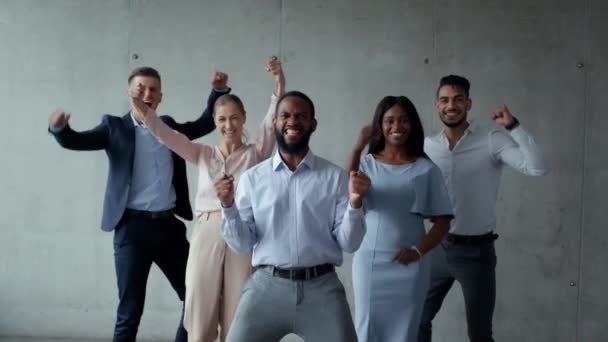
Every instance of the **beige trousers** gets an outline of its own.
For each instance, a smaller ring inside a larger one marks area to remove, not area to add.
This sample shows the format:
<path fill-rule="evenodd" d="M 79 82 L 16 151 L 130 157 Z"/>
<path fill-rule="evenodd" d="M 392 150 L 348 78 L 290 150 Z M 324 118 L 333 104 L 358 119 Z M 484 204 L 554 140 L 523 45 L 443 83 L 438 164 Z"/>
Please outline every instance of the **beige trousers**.
<path fill-rule="evenodd" d="M 190 250 L 187 264 L 185 281 L 186 287 L 184 326 L 188 333 L 188 342 L 214 342 L 218 336 L 218 328 L 220 329 L 219 336 L 221 341 L 225 340 L 237 306 L 239 301 L 242 287 L 251 274 L 252 270 L 251 261 L 251 252 L 239 255 L 233 252 L 224 241 L 221 235 L 220 228 L 222 222 L 221 211 L 202 214 L 197 220 L 190 241 Z"/>

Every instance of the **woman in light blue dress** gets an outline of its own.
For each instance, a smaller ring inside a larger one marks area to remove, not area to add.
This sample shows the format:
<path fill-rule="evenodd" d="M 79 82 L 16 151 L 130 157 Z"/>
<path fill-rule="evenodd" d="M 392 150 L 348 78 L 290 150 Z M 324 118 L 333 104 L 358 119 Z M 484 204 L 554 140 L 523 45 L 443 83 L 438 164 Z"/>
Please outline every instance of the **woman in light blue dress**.
<path fill-rule="evenodd" d="M 371 188 L 364 200 L 364 204 L 367 232 L 361 246 L 354 256 L 352 269 L 355 303 L 355 324 L 359 342 L 415 342 L 424 302 L 430 281 L 430 260 L 425 254 L 439 243 L 449 229 L 449 223 L 452 218 L 452 206 L 440 171 L 426 156 L 423 150 L 424 140 L 423 128 L 415 106 L 407 97 L 386 96 L 377 106 L 372 125 L 364 128 L 353 150 L 348 169 L 365 173 L 371 178 Z M 424 219 L 430 219 L 433 225 L 429 232 L 425 232 Z M 361 157 L 364 147 L 369 144 L 368 154 Z"/>

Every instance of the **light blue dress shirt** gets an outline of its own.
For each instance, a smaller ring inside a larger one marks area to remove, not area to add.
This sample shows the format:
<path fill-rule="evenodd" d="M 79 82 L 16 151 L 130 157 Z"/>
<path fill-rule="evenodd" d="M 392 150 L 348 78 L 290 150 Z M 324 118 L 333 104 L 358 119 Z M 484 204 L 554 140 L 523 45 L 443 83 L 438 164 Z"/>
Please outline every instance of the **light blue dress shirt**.
<path fill-rule="evenodd" d="M 315 155 L 310 150 L 293 173 L 283 161 L 278 152 L 271 158 L 249 169 L 241 176 L 235 196 L 234 206 L 222 209 L 224 218 L 222 226 L 222 234 L 227 244 L 239 254 L 253 248 L 252 266 L 271 265 L 283 268 L 309 267 L 326 263 L 341 265 L 343 259 L 342 251 L 351 253 L 358 249 L 365 234 L 366 229 L 363 210 L 350 207 L 348 192 L 348 179 L 345 171 L 336 165 Z"/>
<path fill-rule="evenodd" d="M 131 115 L 135 128 L 135 145 L 132 176 L 127 203 L 127 208 L 139 210 L 154 211 L 161 211 L 170 209 L 175 207 L 176 195 L 172 182 L 173 178 L 173 161 L 171 151 L 157 140 L 157 139 L 148 129 L 137 122 L 131 113 Z"/>

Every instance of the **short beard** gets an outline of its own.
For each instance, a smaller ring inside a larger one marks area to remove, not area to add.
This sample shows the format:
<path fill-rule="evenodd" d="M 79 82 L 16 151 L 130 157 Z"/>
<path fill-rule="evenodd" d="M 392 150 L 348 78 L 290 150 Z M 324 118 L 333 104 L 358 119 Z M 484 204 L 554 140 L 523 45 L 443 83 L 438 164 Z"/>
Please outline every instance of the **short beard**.
<path fill-rule="evenodd" d="M 275 134 L 276 140 L 280 150 L 290 154 L 296 154 L 301 153 L 307 151 L 310 138 L 312 134 L 312 130 L 307 133 L 308 134 L 303 135 L 299 142 L 291 144 L 288 144 L 285 139 L 281 130 L 275 128 Z"/>

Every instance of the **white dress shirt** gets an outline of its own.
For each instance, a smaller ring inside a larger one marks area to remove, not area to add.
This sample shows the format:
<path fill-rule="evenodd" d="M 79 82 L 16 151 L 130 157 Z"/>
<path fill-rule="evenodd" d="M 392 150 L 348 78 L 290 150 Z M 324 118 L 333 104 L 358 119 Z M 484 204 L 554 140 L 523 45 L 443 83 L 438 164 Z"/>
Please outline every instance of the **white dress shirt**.
<path fill-rule="evenodd" d="M 231 207 L 222 209 L 224 217 L 222 228 L 222 234 L 227 244 L 238 254 L 253 248 L 252 262 L 253 266 L 268 265 L 284 268 L 308 267 L 328 263 L 339 266 L 342 262 L 342 251 L 352 253 L 359 247 L 366 230 L 363 210 L 350 207 L 348 192 L 348 179 L 345 171 L 336 165 L 315 155 L 310 150 L 293 173 L 286 165 L 277 151 L 273 157 L 246 171 L 240 178 L 235 197 L 235 204 Z"/>
<path fill-rule="evenodd" d="M 491 232 L 495 229 L 496 221 L 495 207 L 503 165 L 507 165 L 524 174 L 532 176 L 538 176 L 546 174 L 548 170 L 539 147 L 531 136 L 520 126 L 515 128 L 509 132 L 498 128 L 481 128 L 474 124 L 470 124 L 464 134 L 450 152 L 449 143 L 444 131 L 435 136 L 425 138 L 425 151 L 432 161 L 441 169 L 451 200 L 455 216 L 451 223 L 450 233 L 462 235 L 481 235 Z"/>

